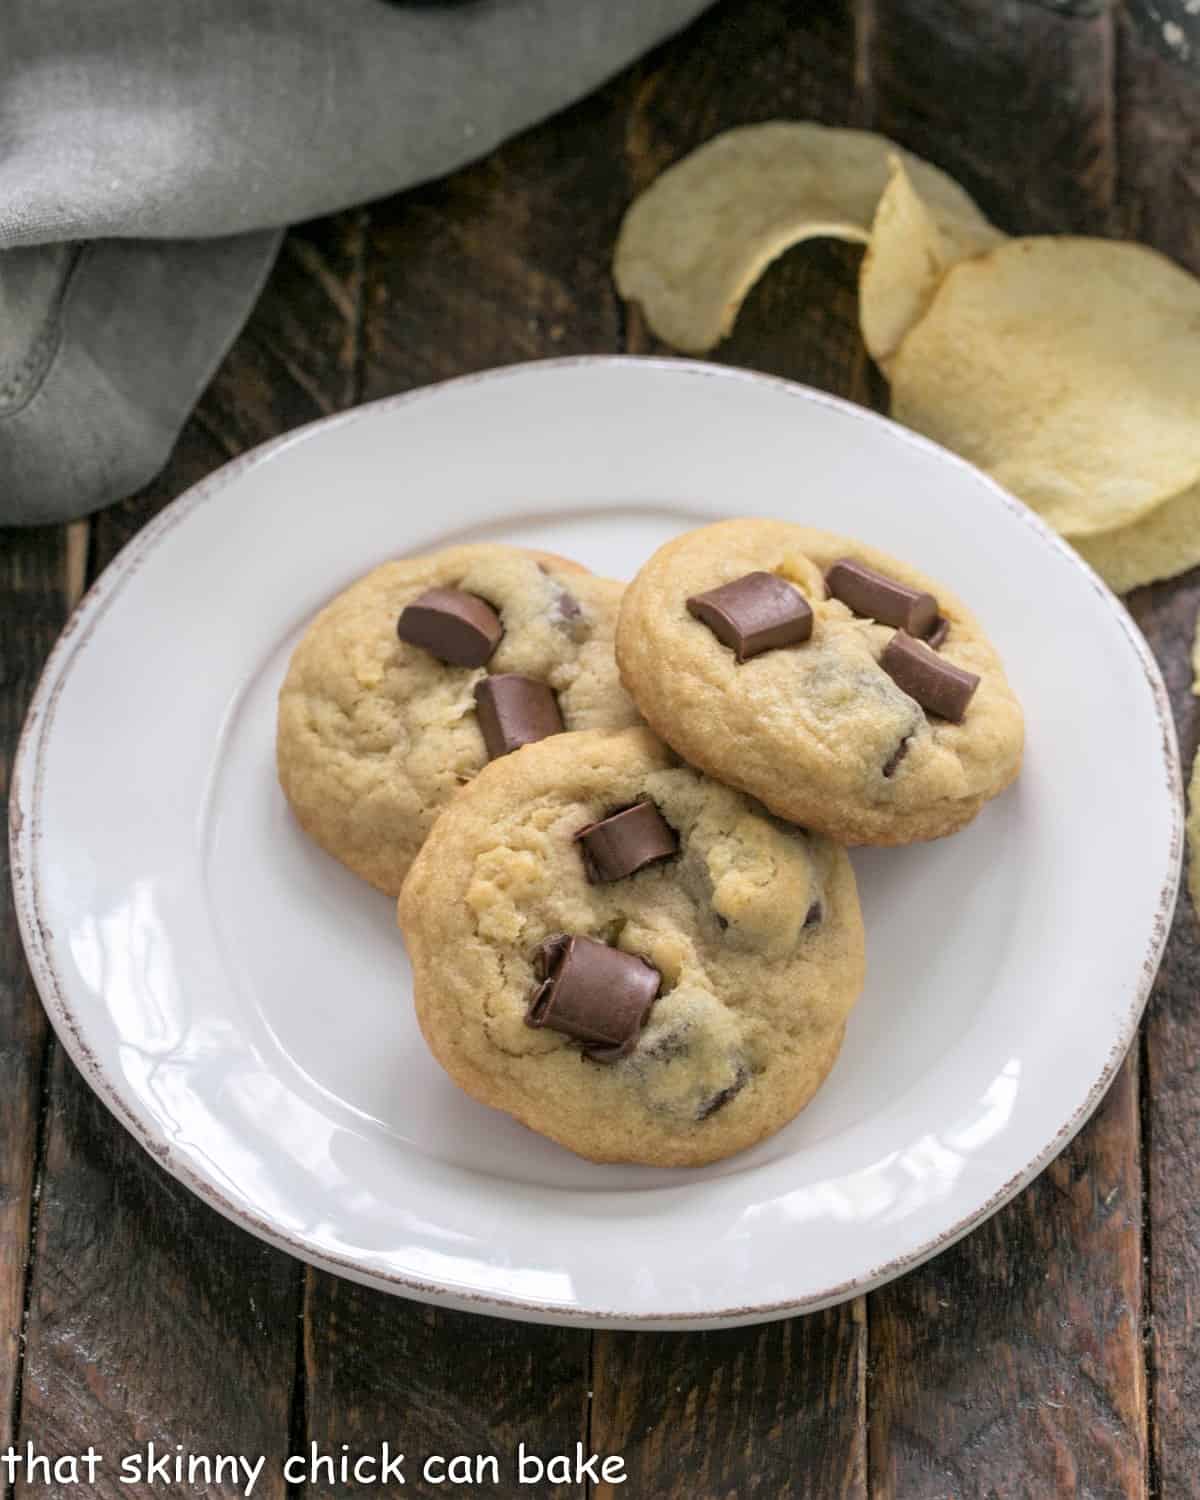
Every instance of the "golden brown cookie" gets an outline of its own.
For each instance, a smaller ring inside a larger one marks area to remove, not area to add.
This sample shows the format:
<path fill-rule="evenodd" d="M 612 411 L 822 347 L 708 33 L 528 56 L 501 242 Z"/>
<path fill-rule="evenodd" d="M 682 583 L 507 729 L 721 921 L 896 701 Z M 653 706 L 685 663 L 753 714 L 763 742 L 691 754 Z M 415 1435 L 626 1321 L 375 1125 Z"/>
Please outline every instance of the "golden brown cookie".
<path fill-rule="evenodd" d="M 854 878 L 846 853 L 828 841 L 777 821 L 753 801 L 681 764 L 647 729 L 566 734 L 533 744 L 489 765 L 437 820 L 399 897 L 399 920 L 412 963 L 417 1015 L 428 1044 L 449 1075 L 470 1094 L 589 1159 L 675 1166 L 704 1164 L 737 1152 L 779 1129 L 806 1105 L 832 1066 L 864 974 L 863 931 Z"/>
<path fill-rule="evenodd" d="M 521 674 L 550 689 L 565 730 L 635 724 L 639 718 L 619 683 L 613 657 L 613 632 L 622 587 L 554 556 L 498 544 L 481 544 L 385 563 L 335 598 L 314 620 L 294 652 L 278 701 L 277 762 L 280 783 L 300 823 L 321 847 L 372 884 L 394 896 L 437 813 L 488 762 L 475 691 L 477 683 L 506 674 Z M 397 624 L 403 610 L 432 588 L 460 590 L 495 611 L 501 633 L 493 654 L 479 667 L 458 666 L 398 637 Z"/>
<path fill-rule="evenodd" d="M 856 541 L 787 522 L 733 519 L 685 534 L 664 545 L 637 574 L 622 602 L 616 646 L 622 679 L 649 724 L 689 763 L 761 800 L 775 814 L 849 844 L 900 844 L 943 836 L 962 827 L 1018 774 L 1023 746 L 1023 717 L 997 655 L 968 609 L 950 592 L 906 564 Z M 701 598 L 762 573 L 748 597 Z M 852 564 L 835 598 L 826 580 L 842 559 Z M 740 650 L 729 608 L 753 629 Z M 886 587 L 850 577 L 865 568 L 880 574 Z"/>

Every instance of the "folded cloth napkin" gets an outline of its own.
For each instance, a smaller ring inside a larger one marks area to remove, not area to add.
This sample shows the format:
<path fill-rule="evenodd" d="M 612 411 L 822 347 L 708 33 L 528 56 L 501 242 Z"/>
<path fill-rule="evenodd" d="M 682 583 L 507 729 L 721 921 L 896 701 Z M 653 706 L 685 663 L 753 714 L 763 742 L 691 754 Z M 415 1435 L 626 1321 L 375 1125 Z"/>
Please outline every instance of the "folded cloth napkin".
<path fill-rule="evenodd" d="M 702 11 L 709 0 L 465 0 L 403 4 L 380 0 L 4 0 L 0 7 L 0 524 L 31 524 L 75 517 L 131 492 L 160 469 L 186 416 L 243 322 L 270 268 L 283 225 L 379 196 L 447 172 L 596 86 L 636 55 Z"/>

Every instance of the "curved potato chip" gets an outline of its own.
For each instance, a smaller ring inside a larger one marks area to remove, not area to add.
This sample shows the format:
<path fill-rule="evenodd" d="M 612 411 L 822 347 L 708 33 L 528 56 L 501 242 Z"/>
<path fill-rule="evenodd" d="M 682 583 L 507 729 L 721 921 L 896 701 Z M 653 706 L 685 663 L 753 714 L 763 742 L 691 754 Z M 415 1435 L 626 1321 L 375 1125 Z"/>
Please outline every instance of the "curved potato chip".
<path fill-rule="evenodd" d="M 943 214 L 940 224 L 918 193 L 901 158 L 893 153 L 888 159 L 889 179 L 877 206 L 859 276 L 859 323 L 868 352 L 884 370 L 910 328 L 924 315 L 944 275 L 955 262 L 1004 242 L 1006 236 L 987 222 L 976 210 L 968 218 Z"/>
<path fill-rule="evenodd" d="M 977 463 L 1072 539 L 1122 527 L 1200 480 L 1200 282 L 1154 251 L 1129 243 L 1069 237 L 1017 238 L 951 267 L 923 318 L 911 330 L 891 361 L 892 416 Z"/>
<path fill-rule="evenodd" d="M 1199 483 L 1171 497 L 1129 524 L 1103 532 L 1071 538 L 1072 544 L 1116 593 L 1123 593 L 1147 583 L 1175 576 L 1200 563 L 1200 487 Z M 1193 657 L 1199 675 L 1200 661 Z"/>
<path fill-rule="evenodd" d="M 1188 813 L 1186 821 L 1186 829 L 1188 844 L 1188 887 L 1194 910 L 1200 917 L 1200 751 L 1198 751 L 1193 766 L 1188 791 Z"/>
<path fill-rule="evenodd" d="M 980 219 L 971 198 L 946 174 L 875 133 L 800 122 L 774 122 L 732 129 L 716 137 L 662 173 L 632 204 L 623 221 L 614 256 L 614 277 L 622 298 L 639 302 L 654 333 L 678 349 L 697 353 L 713 347 L 732 327 L 743 298 L 769 263 L 803 239 L 825 236 L 865 243 L 887 176 L 887 155 L 899 153 L 936 221 Z"/>

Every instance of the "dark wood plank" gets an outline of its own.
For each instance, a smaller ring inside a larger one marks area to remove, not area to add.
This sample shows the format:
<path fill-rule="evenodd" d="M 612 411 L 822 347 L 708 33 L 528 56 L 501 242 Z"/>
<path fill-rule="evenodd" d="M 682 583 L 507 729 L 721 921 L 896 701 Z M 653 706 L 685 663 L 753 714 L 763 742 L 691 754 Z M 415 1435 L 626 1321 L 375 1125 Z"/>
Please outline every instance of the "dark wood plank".
<path fill-rule="evenodd" d="M 224 1221 L 158 1168 L 113 1119 L 56 1047 L 48 1092 L 49 1112 L 34 1261 L 19 1441 L 44 1455 L 84 1454 L 91 1443 L 107 1460 L 87 1492 L 103 1500 L 156 1491 L 122 1483 L 118 1458 L 155 1449 L 173 1456 L 179 1443 L 187 1453 L 266 1456 L 267 1463 L 254 1494 L 283 1500 L 282 1462 L 286 1452 L 300 1282 L 293 1262 Z M 177 1490 L 200 1496 L 234 1496 L 243 1491 L 227 1477 Z M 19 1480 L 16 1497 L 74 1492 Z"/>
<path fill-rule="evenodd" d="M 1142 1351 L 1141 1172 L 1130 1129 L 1137 1116 L 1137 1056 L 1124 1066 L 1100 1110 L 1076 1142 L 1013 1203 L 927 1266 L 874 1293 L 868 1300 L 871 1494 L 901 1500 L 957 1500 L 969 1496 L 1144 1496 L 1146 1492 L 1145 1384 Z"/>
<path fill-rule="evenodd" d="M 1138 1496 L 1147 1491 L 1147 1411 L 1141 1335 L 1143 1289 L 1137 1061 L 1127 1064 L 1099 1114 L 1057 1163 L 995 1219 L 927 1266 L 869 1298 L 872 1491 L 882 1496 L 1041 1495 L 1057 1493 Z M 998 223 L 1015 232 L 1112 232 L 1117 224 L 1113 22 L 1107 6 L 1087 4 L 1051 8 L 1031 2 L 996 6 L 977 0 L 875 0 L 871 64 L 873 124 L 959 176 Z"/>
<path fill-rule="evenodd" d="M 19 1389 L 21 1339 L 33 1213 L 35 1168 L 40 1146 L 39 1116 L 49 1028 L 23 959 L 11 894 L 8 840 L 4 839 L 0 855 L 0 1139 L 4 1146 L 0 1182 L 0 1450 L 15 1436 L 15 1407 Z M 7 815 L 12 767 L 24 715 L 42 666 L 78 592 L 77 544 L 72 546 L 64 528 L 0 531 L 0 795 Z"/>
<path fill-rule="evenodd" d="M 1200 1163 L 1200 1022 L 1195 1001 L 1200 989 L 1200 922 L 1185 889 L 1182 893 L 1144 1025 L 1143 1124 L 1146 1147 L 1146 1205 L 1152 1464 L 1157 1493 L 1172 1496 L 1200 1496 L 1200 1209 L 1194 1187 Z M 1185 767 L 1190 768 L 1200 737 L 1200 703 L 1191 693 L 1190 641 L 1200 607 L 1200 569 L 1184 577 L 1137 591 L 1128 601 L 1161 665 L 1173 705 Z"/>
<path fill-rule="evenodd" d="M 680 36 L 643 59 L 630 73 L 631 97 L 626 127 L 626 147 L 633 192 L 642 190 L 668 166 L 723 129 L 779 119 L 809 119 L 832 125 L 865 126 L 868 106 L 856 55 L 857 27 L 855 0 L 812 0 L 800 7 L 785 0 L 723 0 Z"/>
<path fill-rule="evenodd" d="M 516 1482 L 520 1446 L 543 1461 L 555 1454 L 576 1458 L 576 1445 L 587 1438 L 588 1336 L 584 1331 L 532 1326 L 427 1307 L 315 1272 L 310 1274 L 306 1344 L 308 1440 L 325 1452 L 339 1453 L 345 1443 L 353 1453 L 378 1454 L 384 1441 L 406 1453 L 404 1493 L 426 1498 L 452 1492 L 543 1497 L 584 1493 L 582 1486 Z M 450 1484 L 445 1466 L 422 1473 L 431 1455 L 494 1458 L 499 1479 L 474 1486 Z M 378 1494 L 376 1487 L 351 1484 L 343 1493 L 353 1500 Z M 304 1494 L 323 1497 L 328 1487 L 311 1484 Z"/>
<path fill-rule="evenodd" d="M 492 366 L 557 355 L 615 351 L 619 326 L 617 301 L 609 273 L 609 256 L 625 198 L 618 85 L 613 85 L 453 176 L 386 201 L 373 208 L 367 280 L 368 313 L 364 395 L 372 398 Z"/>
<path fill-rule="evenodd" d="M 1194 999 L 1200 990 L 1200 922 L 1183 892 L 1144 1027 L 1143 1121 L 1146 1146 L 1148 1289 L 1152 1474 L 1160 1494 L 1200 1496 L 1200 1211 L 1190 1186 L 1200 1168 L 1200 1023 Z M 1120 11 L 1118 37 L 1118 138 L 1123 232 L 1151 244 L 1200 274 L 1200 84 L 1194 67 L 1184 67 L 1152 39 L 1158 8 L 1139 2 Z M 1200 604 L 1200 569 L 1181 578 L 1135 592 L 1127 602 L 1162 665 L 1174 711 L 1185 766 L 1189 771 L 1200 735 L 1200 706 L 1191 691 L 1190 643 Z"/>
<path fill-rule="evenodd" d="M 50 1078 L 44 1169 L 30 1291 L 27 1346 L 19 1438 L 50 1454 L 84 1452 L 90 1442 L 109 1456 L 143 1451 L 147 1441 L 200 1453 L 265 1455 L 268 1463 L 254 1493 L 278 1500 L 284 1495 L 283 1462 L 292 1440 L 291 1411 L 298 1351 L 303 1272 L 298 1264 L 234 1228 L 166 1176 L 103 1109 L 64 1057 L 57 1056 Z M 93 574 L 172 497 L 248 446 L 351 402 L 358 395 L 365 215 L 351 213 L 292 233 L 258 307 L 185 429 L 167 468 L 145 491 L 97 516 L 93 526 Z M 96 1496 L 152 1492 L 122 1487 L 115 1462 L 97 1476 Z M 242 1493 L 227 1478 L 188 1492 L 213 1496 Z"/>
<path fill-rule="evenodd" d="M 807 7 L 802 15 L 778 0 L 718 5 L 682 37 L 642 62 L 633 75 L 625 140 L 631 192 L 641 191 L 666 167 L 723 129 L 780 118 L 805 118 L 836 125 L 863 125 L 868 107 L 863 80 L 856 71 L 856 21 L 848 2 L 829 0 Z M 721 362 L 764 371 L 879 406 L 883 390 L 874 380 L 857 327 L 857 279 L 861 248 L 830 240 L 815 240 L 793 248 L 771 266 L 748 295 L 733 330 L 711 355 Z M 638 308 L 626 310 L 626 348 L 633 353 L 671 354 L 671 350 L 649 332 Z"/>
<path fill-rule="evenodd" d="M 1189 67 L 1162 55 L 1122 8 L 1119 16 L 1117 64 L 1121 207 L 1121 233 L 1157 247 L 1200 275 L 1200 105 L 1197 101 L 1198 76 L 1195 64 Z"/>
<path fill-rule="evenodd" d="M 828 1500 L 866 1495 L 866 1446 L 863 1426 L 866 1332 L 861 1301 L 819 1314 L 749 1328 L 689 1334 L 603 1334 L 596 1337 L 592 1442 L 598 1447 L 625 1455 L 630 1487 L 601 1484 L 595 1493 L 610 1500 L 623 1493 L 665 1500 L 773 1500 L 782 1495 Z"/>
<path fill-rule="evenodd" d="M 861 1496 L 866 1494 L 865 1303 L 861 1300 L 824 1313 L 755 1328 L 689 1335 L 598 1333 L 594 1342 L 592 1446 L 626 1456 L 632 1494 L 688 1497 Z M 837 124 L 863 123 L 862 80 L 855 67 L 855 22 L 849 6 L 829 0 L 802 9 L 771 0 L 718 5 L 680 39 L 647 60 L 634 72 L 625 137 L 631 192 L 643 188 L 666 166 L 723 128 L 794 115 Z M 712 357 L 802 381 L 870 404 L 879 400 L 868 375 L 857 326 L 857 248 L 818 240 L 792 250 L 770 268 L 746 300 L 734 330 Z M 626 347 L 633 352 L 670 352 L 650 336 L 636 310 L 628 311 Z M 597 1493 L 617 1495 L 619 1487 L 602 1485 Z"/>
<path fill-rule="evenodd" d="M 619 317 L 607 263 L 627 191 L 622 156 L 623 92 L 619 82 L 448 179 L 399 196 L 372 208 L 366 280 L 365 396 L 376 397 L 514 360 L 583 352 L 612 352 L 618 347 Z M 516 1490 L 510 1462 L 520 1440 L 534 1453 L 565 1452 L 586 1439 L 587 1377 L 590 1337 L 586 1331 L 539 1329 L 421 1308 L 312 1271 L 307 1288 L 305 1423 L 310 1442 L 375 1450 L 402 1429 L 406 1450 L 422 1458 L 432 1452 L 494 1453 L 502 1462 L 502 1483 L 495 1493 L 551 1493 L 538 1487 Z M 422 1486 L 419 1467 L 407 1469 L 409 1493 L 437 1493 L 437 1486 Z M 398 1397 L 405 1419 L 397 1423 Z"/>
<path fill-rule="evenodd" d="M 998 5 L 989 0 L 869 0 L 874 16 L 870 68 L 873 126 L 948 170 L 966 186 L 1001 227 L 1015 233 L 1077 232 L 1101 234 L 1115 230 L 1113 194 L 1115 138 L 1112 78 L 1114 63 L 1113 25 L 1107 7 L 1086 6 L 1074 13 L 1057 12 L 1033 0 Z"/>

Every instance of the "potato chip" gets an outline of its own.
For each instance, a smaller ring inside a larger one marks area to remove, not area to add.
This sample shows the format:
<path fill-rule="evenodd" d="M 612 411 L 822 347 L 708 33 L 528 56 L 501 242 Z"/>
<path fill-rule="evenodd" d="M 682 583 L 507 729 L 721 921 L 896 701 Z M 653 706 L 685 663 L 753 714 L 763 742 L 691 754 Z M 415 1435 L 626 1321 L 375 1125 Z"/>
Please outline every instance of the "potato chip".
<path fill-rule="evenodd" d="M 1200 917 L 1200 751 L 1198 751 L 1193 766 L 1188 792 L 1188 813 L 1186 823 L 1188 847 L 1188 887 L 1194 910 Z"/>
<path fill-rule="evenodd" d="M 764 269 L 782 253 L 807 238 L 826 236 L 865 243 L 887 176 L 887 158 L 898 153 L 936 223 L 985 223 L 969 196 L 945 173 L 873 133 L 801 122 L 775 122 L 734 129 L 719 135 L 664 172 L 628 209 L 615 251 L 614 277 L 624 299 L 639 302 L 653 331 L 676 348 L 694 353 L 709 349 L 731 330 L 743 299 Z"/>
<path fill-rule="evenodd" d="M 889 157 L 889 180 L 877 207 L 859 277 L 859 314 L 861 331 L 868 351 L 886 372 L 890 359 L 910 329 L 924 315 L 944 275 L 956 261 L 997 245 L 1007 238 L 975 212 L 969 217 L 954 217 L 944 213 L 940 225 L 917 191 L 901 159 L 894 154 Z"/>
<path fill-rule="evenodd" d="M 1131 243 L 1067 237 L 1013 239 L 950 268 L 926 312 L 891 359 L 892 416 L 970 459 L 1042 514 L 1049 523 L 1072 540 L 1122 527 L 1200 482 L 1200 283 L 1158 253 Z"/>
<path fill-rule="evenodd" d="M 1175 576 L 1200 563 L 1200 487 L 1199 483 L 1166 500 L 1132 523 L 1109 531 L 1071 538 L 1072 544 L 1116 593 L 1123 593 L 1147 583 Z M 1200 660 L 1195 665 L 1200 674 Z"/>

